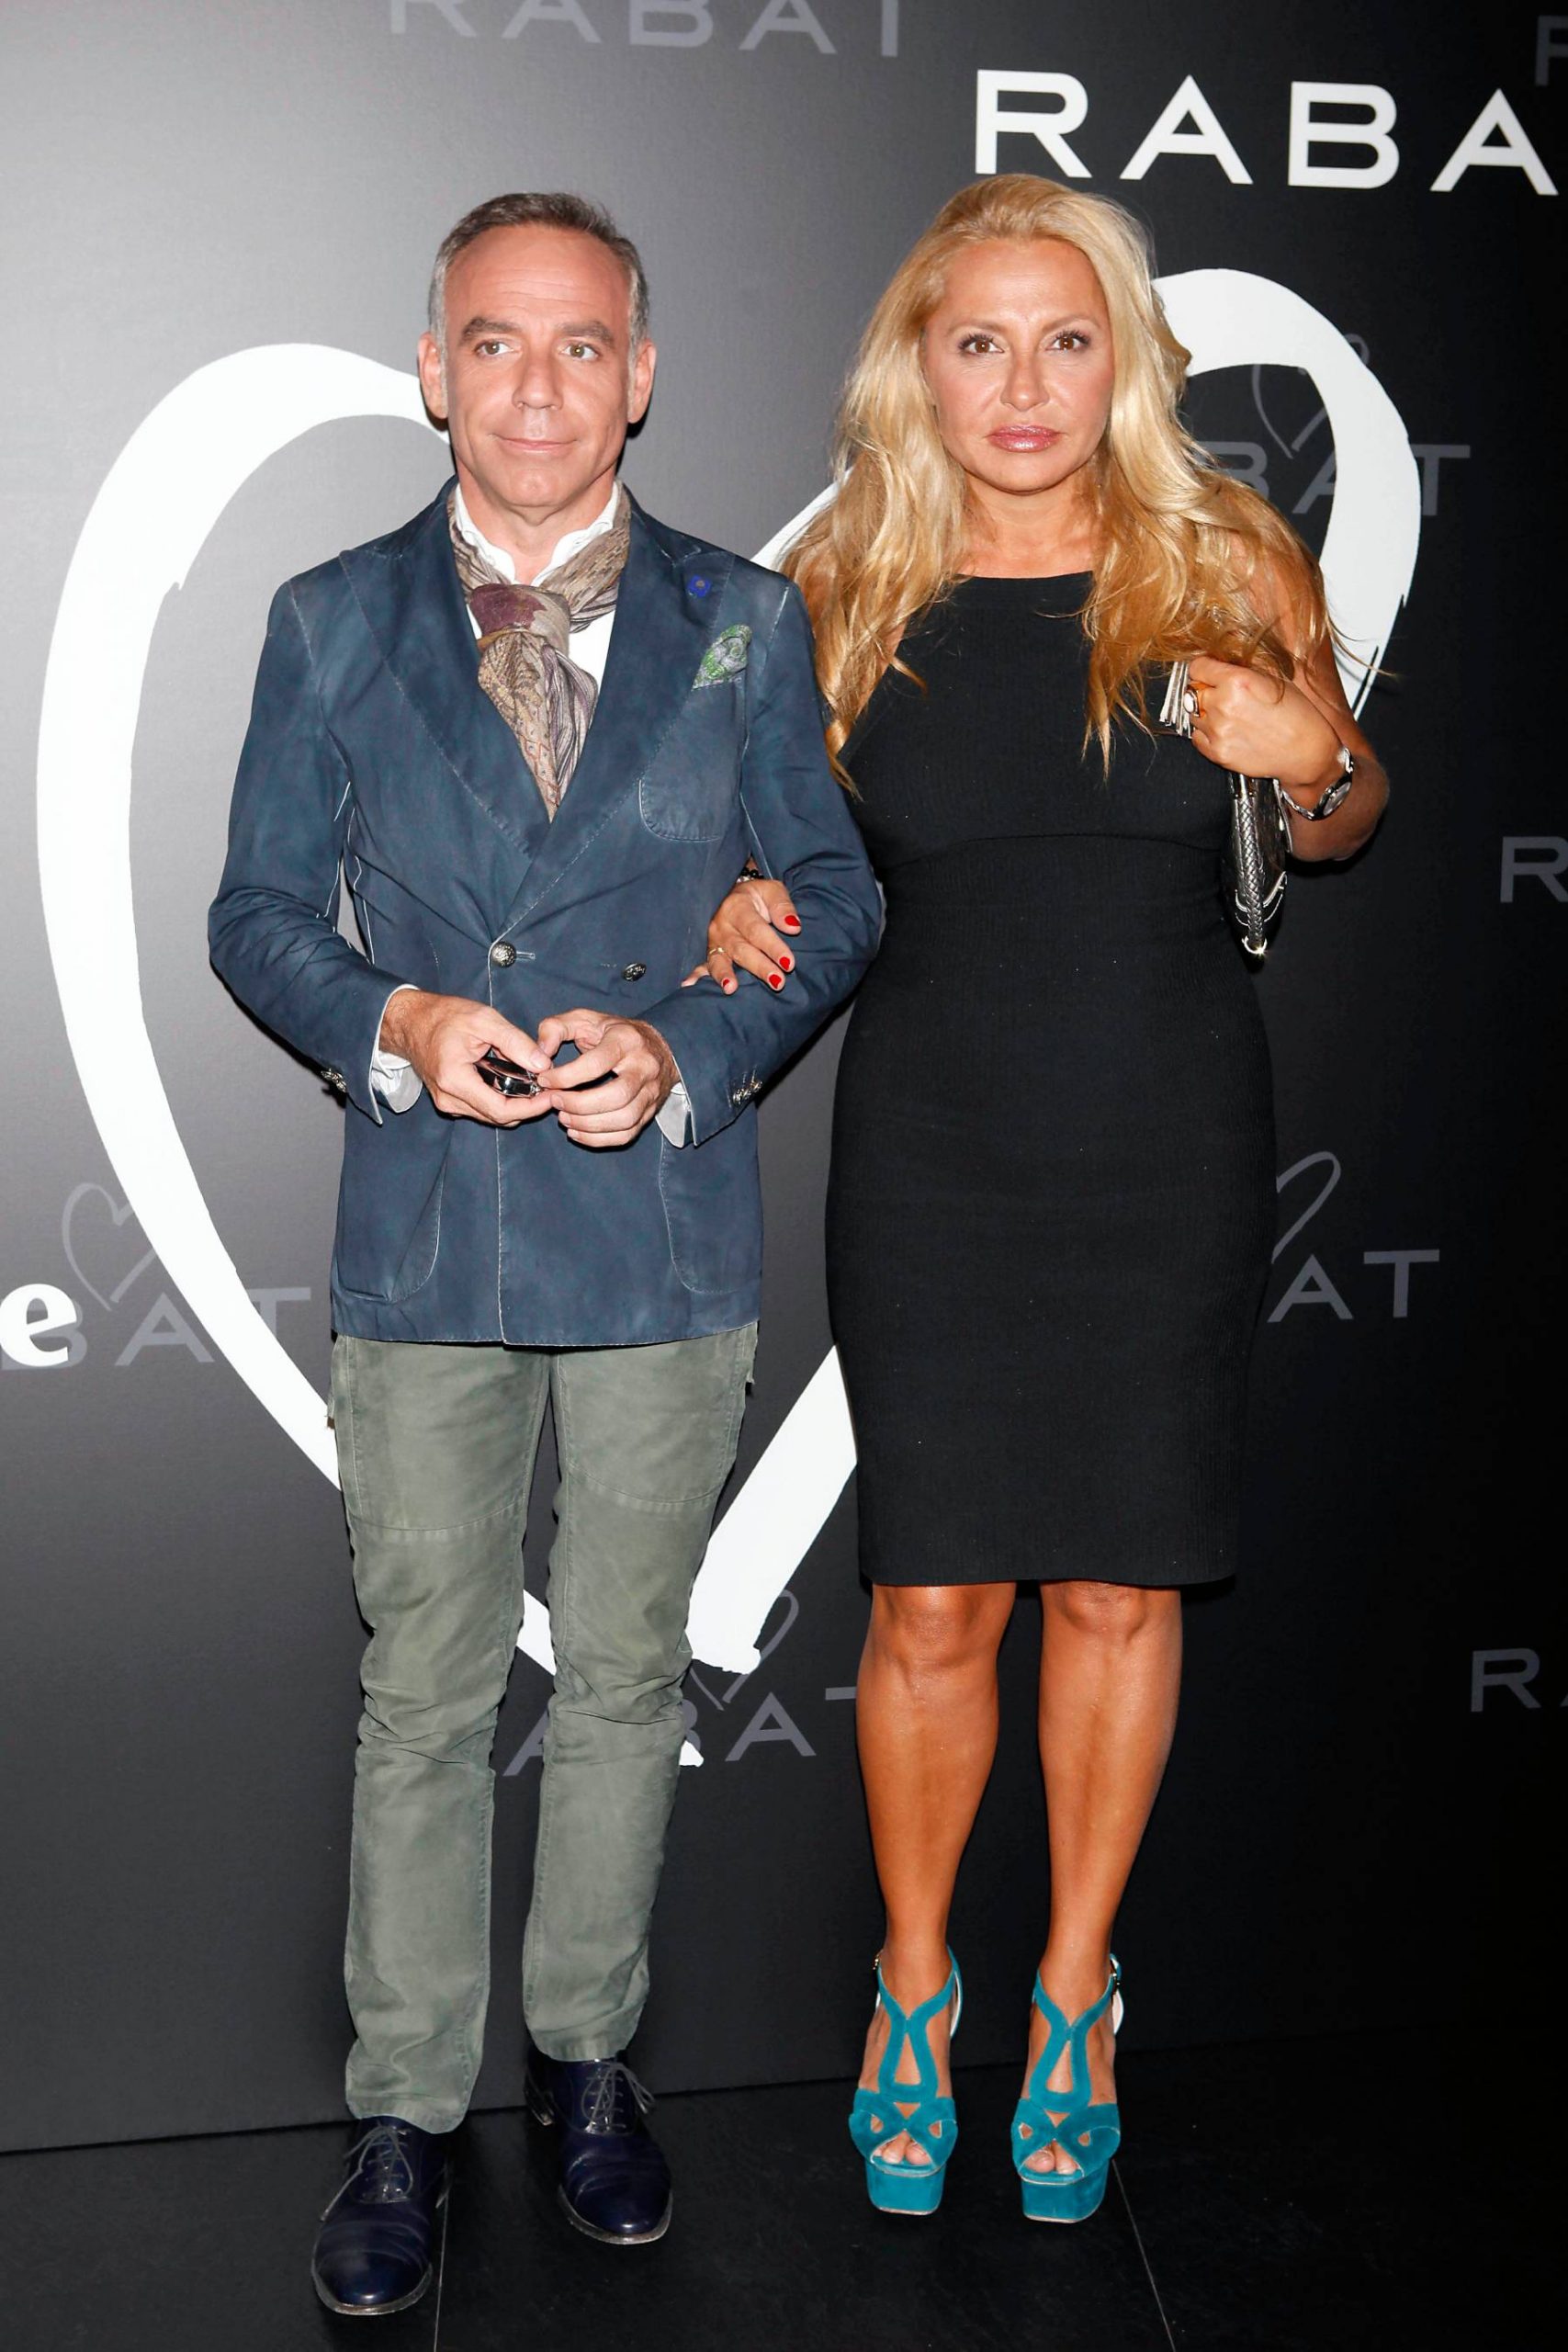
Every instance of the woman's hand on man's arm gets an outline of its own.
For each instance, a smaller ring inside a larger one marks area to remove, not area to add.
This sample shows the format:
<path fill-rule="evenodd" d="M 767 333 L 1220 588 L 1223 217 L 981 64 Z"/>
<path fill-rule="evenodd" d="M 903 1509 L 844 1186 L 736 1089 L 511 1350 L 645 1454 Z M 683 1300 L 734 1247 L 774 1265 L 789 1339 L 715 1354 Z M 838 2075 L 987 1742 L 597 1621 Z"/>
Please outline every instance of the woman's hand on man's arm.
<path fill-rule="evenodd" d="M 738 882 L 714 914 L 708 928 L 706 960 L 696 966 L 681 985 L 687 988 L 709 978 L 728 995 L 736 991 L 739 969 L 748 970 L 776 991 L 783 989 L 795 966 L 793 941 L 802 927 L 788 889 L 783 883 L 767 877 L 746 876 Z"/>

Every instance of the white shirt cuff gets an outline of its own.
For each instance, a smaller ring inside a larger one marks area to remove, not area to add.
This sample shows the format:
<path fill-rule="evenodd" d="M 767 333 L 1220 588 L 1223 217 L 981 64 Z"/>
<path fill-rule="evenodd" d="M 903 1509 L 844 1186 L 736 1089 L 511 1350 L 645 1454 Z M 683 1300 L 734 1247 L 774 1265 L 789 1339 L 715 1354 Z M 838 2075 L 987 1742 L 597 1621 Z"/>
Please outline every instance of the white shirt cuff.
<path fill-rule="evenodd" d="M 370 1085 L 394 1113 L 400 1113 L 411 1107 L 423 1092 L 423 1082 L 407 1059 L 383 1050 L 378 1046 L 373 1050 L 370 1065 Z M 412 984 L 400 984 L 389 993 L 388 1003 L 393 995 L 412 988 Z"/>
<path fill-rule="evenodd" d="M 690 1125 L 690 1102 L 683 1086 L 678 1079 L 655 1117 L 661 1135 L 672 1147 L 682 1148 L 689 1139 Z"/>

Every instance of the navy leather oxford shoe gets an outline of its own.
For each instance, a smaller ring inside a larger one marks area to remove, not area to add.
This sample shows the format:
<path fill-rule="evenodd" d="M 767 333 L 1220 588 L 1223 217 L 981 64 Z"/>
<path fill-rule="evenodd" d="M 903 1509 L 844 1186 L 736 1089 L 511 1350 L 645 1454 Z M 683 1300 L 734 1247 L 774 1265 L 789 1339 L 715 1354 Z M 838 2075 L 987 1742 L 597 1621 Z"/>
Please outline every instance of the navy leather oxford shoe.
<path fill-rule="evenodd" d="M 645 2119 L 654 2101 L 622 2060 L 555 2061 L 534 2050 L 529 2058 L 526 2088 L 527 2107 L 536 2121 L 559 2129 L 560 2201 L 573 2226 L 604 2244 L 646 2245 L 664 2235 L 673 2209 L 670 2175 L 663 2154 L 649 2132 Z"/>
<path fill-rule="evenodd" d="M 393 2117 L 369 2118 L 353 2127 L 343 2185 L 323 2216 L 315 2245 L 311 2275 L 319 2298 L 331 2311 L 344 2315 L 377 2315 L 405 2310 L 418 2301 L 431 2282 L 436 2220 L 446 2195 L 448 2173 L 446 2139 Z"/>

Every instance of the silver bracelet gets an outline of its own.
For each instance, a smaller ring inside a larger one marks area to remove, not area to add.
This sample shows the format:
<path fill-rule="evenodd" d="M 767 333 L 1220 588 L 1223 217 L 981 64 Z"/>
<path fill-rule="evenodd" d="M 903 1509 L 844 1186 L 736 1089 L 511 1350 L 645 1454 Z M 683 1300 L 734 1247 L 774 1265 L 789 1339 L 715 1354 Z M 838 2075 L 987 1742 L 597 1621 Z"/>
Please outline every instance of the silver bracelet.
<path fill-rule="evenodd" d="M 1356 768 L 1355 757 L 1347 746 L 1341 742 L 1338 752 L 1340 773 L 1326 787 L 1314 806 L 1306 807 L 1296 801 L 1281 784 L 1279 787 L 1280 797 L 1293 813 L 1306 821 L 1315 821 L 1329 817 L 1342 805 L 1351 786 Z"/>

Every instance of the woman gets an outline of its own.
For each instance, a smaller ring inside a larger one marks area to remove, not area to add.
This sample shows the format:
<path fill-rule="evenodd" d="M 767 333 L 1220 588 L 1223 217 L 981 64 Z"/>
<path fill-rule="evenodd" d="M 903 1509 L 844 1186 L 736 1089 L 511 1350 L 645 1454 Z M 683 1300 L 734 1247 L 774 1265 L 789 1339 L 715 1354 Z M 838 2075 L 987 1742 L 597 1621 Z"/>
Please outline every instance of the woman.
<path fill-rule="evenodd" d="M 886 896 L 886 931 L 846 1038 L 836 1102 L 828 1225 L 830 1311 L 857 1435 L 862 1558 L 874 1597 L 858 1694 L 858 1736 L 887 1928 L 852 2130 L 878 2207 L 933 2211 L 956 2137 L 946 2052 L 962 1995 L 945 1935 L 955 1875 L 995 1752 L 998 1647 L 1021 1580 L 1042 1588 L 1039 1736 L 1048 1811 L 1051 1901 L 1012 2146 L 1028 2217 L 1076 2221 L 1098 2206 L 1115 2144 L 1113 1920 L 1163 1772 L 1178 1703 L 1181 1590 L 1235 1570 L 1246 1368 L 1275 1228 L 1270 1074 L 1261 1018 L 1218 895 L 1232 771 L 1279 777 L 1297 808 L 1296 855 L 1344 858 L 1370 837 L 1386 799 L 1386 782 L 1341 690 L 1317 564 L 1258 495 L 1217 471 L 1178 421 L 1187 357 L 1166 323 L 1138 225 L 1109 201 L 1021 174 L 978 182 L 952 199 L 898 271 L 873 316 L 841 410 L 836 501 L 812 522 L 787 563 L 811 607 L 834 752 Z M 780 884 L 742 882 L 714 918 L 706 972 L 729 989 L 739 964 L 778 988 L 810 945 Z M 1190 741 L 1150 727 L 1172 664 L 1190 657 Z"/>

